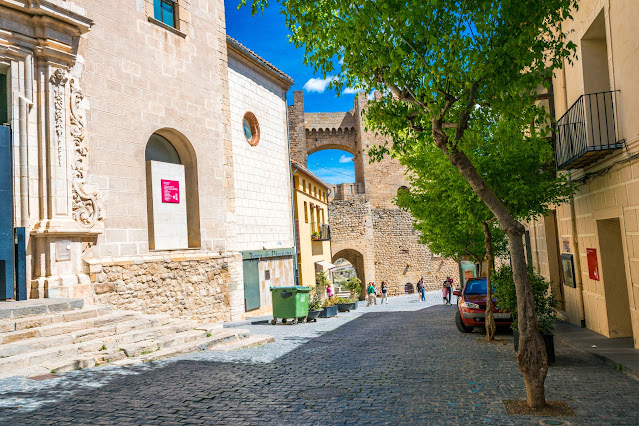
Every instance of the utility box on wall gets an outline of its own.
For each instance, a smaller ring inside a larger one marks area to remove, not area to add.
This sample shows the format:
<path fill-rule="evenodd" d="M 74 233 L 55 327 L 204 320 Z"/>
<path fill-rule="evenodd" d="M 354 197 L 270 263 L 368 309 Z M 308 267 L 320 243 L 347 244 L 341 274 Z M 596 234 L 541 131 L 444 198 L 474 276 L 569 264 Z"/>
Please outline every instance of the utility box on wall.
<path fill-rule="evenodd" d="M 185 173 L 183 165 L 156 161 L 147 161 L 147 206 L 149 222 L 149 250 L 171 250 L 188 248 L 188 235 L 185 184 Z"/>

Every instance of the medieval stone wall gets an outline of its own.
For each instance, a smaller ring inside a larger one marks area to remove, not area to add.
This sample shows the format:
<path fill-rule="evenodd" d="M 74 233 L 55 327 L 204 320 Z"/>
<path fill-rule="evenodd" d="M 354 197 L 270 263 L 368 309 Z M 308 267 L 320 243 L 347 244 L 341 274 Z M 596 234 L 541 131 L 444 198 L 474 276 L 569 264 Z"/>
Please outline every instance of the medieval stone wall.
<path fill-rule="evenodd" d="M 334 185 L 329 201 L 329 223 L 331 227 L 331 249 L 334 261 L 342 257 L 353 265 L 359 278 L 364 282 L 374 281 L 378 285 L 383 281 L 389 283 L 391 294 L 403 294 L 405 285 L 409 283 L 414 287 L 422 275 L 429 289 L 439 289 L 447 275 L 458 280 L 459 270 L 456 261 L 435 256 L 426 246 L 419 243 L 419 237 L 413 228 L 411 215 L 395 206 L 394 200 L 400 187 L 409 186 L 404 167 L 396 159 L 386 158 L 378 162 L 371 162 L 367 151 L 374 145 L 383 145 L 388 142 L 381 136 L 367 131 L 361 117 L 367 101 L 366 95 L 355 98 L 353 111 L 338 113 L 304 113 L 302 92 L 294 92 L 294 105 L 289 107 L 289 124 L 291 143 L 291 154 L 295 160 L 305 164 L 307 155 L 322 149 L 339 149 L 352 153 L 355 170 L 355 184 Z"/>
<path fill-rule="evenodd" d="M 389 285 L 391 293 L 403 293 L 406 284 L 411 283 L 414 289 L 421 276 L 423 277 L 428 290 L 439 289 L 448 275 L 455 278 L 459 275 L 457 261 L 437 256 L 430 251 L 427 246 L 419 243 L 419 236 L 412 225 L 412 217 L 409 213 L 397 208 L 372 209 L 374 237 L 376 278 L 378 283 L 385 280 Z"/>

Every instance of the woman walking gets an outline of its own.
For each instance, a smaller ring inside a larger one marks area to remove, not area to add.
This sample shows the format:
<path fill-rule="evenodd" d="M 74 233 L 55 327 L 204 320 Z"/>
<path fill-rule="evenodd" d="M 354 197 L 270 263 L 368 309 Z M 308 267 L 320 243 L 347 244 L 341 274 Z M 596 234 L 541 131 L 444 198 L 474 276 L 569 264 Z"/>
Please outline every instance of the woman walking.
<path fill-rule="evenodd" d="M 384 300 L 387 305 L 388 303 L 388 294 L 387 296 L 388 290 L 388 286 L 386 282 L 384 281 L 382 281 L 381 286 L 382 295 L 381 304 L 384 304 Z"/>

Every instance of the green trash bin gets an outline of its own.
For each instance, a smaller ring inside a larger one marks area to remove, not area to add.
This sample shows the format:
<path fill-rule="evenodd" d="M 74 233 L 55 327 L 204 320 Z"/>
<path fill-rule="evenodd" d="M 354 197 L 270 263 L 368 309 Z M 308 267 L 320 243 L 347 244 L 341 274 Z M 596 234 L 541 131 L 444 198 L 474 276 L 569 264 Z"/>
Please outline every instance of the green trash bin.
<path fill-rule="evenodd" d="M 297 324 L 300 320 L 305 322 L 308 314 L 309 294 L 311 288 L 303 286 L 290 286 L 286 287 L 270 287 L 272 297 L 273 315 L 272 325 L 276 324 L 278 318 L 282 318 L 282 323 L 286 323 L 287 319 L 291 319 L 293 324 Z"/>

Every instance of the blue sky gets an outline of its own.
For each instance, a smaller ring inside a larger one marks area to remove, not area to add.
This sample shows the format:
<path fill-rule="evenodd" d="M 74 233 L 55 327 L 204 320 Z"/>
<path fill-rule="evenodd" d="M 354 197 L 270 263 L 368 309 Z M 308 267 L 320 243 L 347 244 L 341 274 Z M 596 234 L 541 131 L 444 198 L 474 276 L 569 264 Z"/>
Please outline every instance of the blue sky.
<path fill-rule="evenodd" d="M 227 34 L 235 39 L 293 78 L 295 83 L 288 93 L 288 103 L 292 105 L 292 93 L 296 90 L 304 90 L 305 112 L 324 112 L 347 111 L 352 108 L 354 94 L 345 94 L 338 98 L 333 90 L 326 88 L 327 83 L 321 74 L 315 73 L 313 69 L 303 64 L 304 54 L 303 49 L 297 49 L 287 39 L 288 31 L 285 24 L 285 17 L 280 12 L 280 7 L 274 0 L 264 12 L 253 17 L 248 7 L 237 10 L 238 0 L 225 0 Z M 311 155 L 308 160 L 308 168 L 327 183 L 355 182 L 353 162 L 346 159 L 352 155 L 342 151 L 332 150 L 324 150 Z"/>

